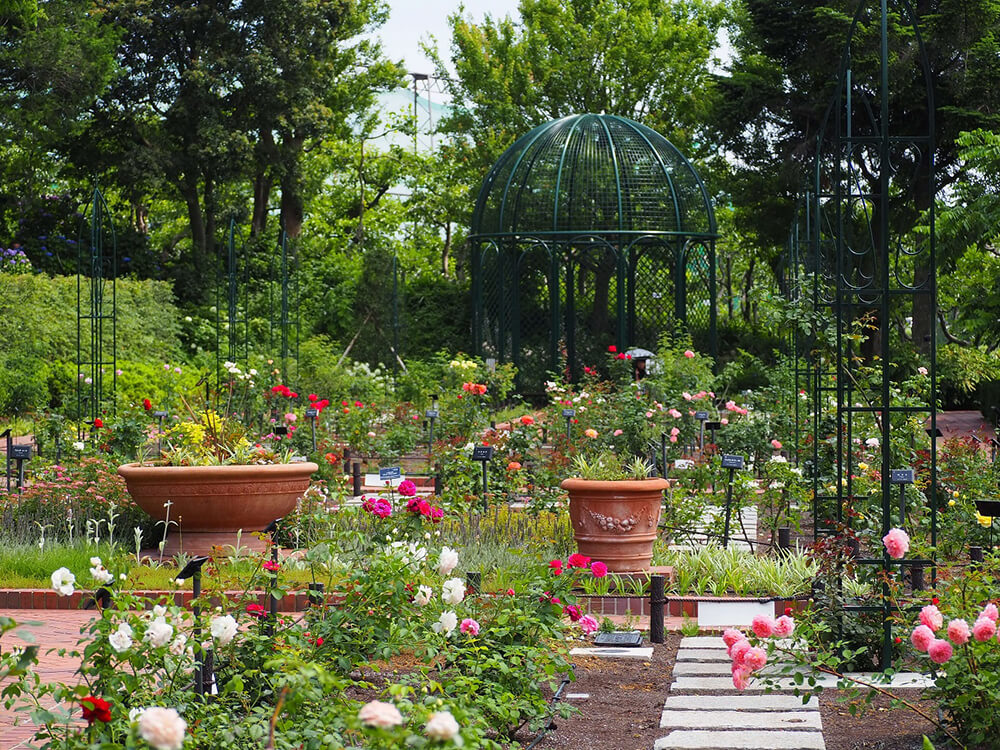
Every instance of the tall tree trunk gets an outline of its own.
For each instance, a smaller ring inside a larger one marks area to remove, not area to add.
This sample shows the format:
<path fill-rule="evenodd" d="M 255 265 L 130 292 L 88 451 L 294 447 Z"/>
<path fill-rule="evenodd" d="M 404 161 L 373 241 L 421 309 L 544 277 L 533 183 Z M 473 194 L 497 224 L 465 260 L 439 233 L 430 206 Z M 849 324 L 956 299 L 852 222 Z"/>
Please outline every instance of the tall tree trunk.
<path fill-rule="evenodd" d="M 753 280 L 755 264 L 756 259 L 751 258 L 748 268 L 744 276 L 744 281 L 742 293 L 742 316 L 744 321 L 749 323 L 751 320 L 751 310 L 750 295 L 753 284 Z"/>
<path fill-rule="evenodd" d="M 441 259 L 442 265 L 441 267 L 443 276 L 446 278 L 450 278 L 449 269 L 450 254 L 452 238 L 452 226 L 451 222 L 445 222 L 445 237 L 443 246 Z"/>
<path fill-rule="evenodd" d="M 280 212 L 281 228 L 289 238 L 299 237 L 302 228 L 304 212 L 303 188 L 302 184 L 300 158 L 304 140 L 303 136 L 297 134 L 286 137 L 283 142 L 283 170 L 280 182 L 281 191 Z"/>
<path fill-rule="evenodd" d="M 274 180 L 267 174 L 261 171 L 253 180 L 253 209 L 250 228 L 250 236 L 255 237 L 263 234 L 266 228 L 270 195 Z"/>

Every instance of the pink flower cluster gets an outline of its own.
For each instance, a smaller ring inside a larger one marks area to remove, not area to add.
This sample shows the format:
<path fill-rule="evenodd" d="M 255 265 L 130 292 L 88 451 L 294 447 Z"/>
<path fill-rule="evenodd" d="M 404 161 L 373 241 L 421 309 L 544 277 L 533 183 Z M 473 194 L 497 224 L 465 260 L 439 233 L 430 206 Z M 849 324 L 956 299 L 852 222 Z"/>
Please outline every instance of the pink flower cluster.
<path fill-rule="evenodd" d="M 406 506 L 406 510 L 411 513 L 420 515 L 431 520 L 432 522 L 437 523 L 443 518 L 444 512 L 442 508 L 436 506 L 432 506 L 427 500 L 416 497 L 411 497 Z"/>
<path fill-rule="evenodd" d="M 944 623 L 943 615 L 935 604 L 928 605 L 922 608 L 919 616 L 920 624 L 915 627 L 910 636 L 911 643 L 918 651 L 927 653 L 930 659 L 937 664 L 944 664 L 952 658 L 954 652 L 952 644 L 959 646 L 967 644 L 971 638 L 981 642 L 989 641 L 996 636 L 1000 641 L 1000 633 L 997 628 L 998 610 L 995 604 L 989 602 L 979 615 L 971 629 L 965 619 L 954 619 L 949 622 L 946 631 L 947 639 L 937 638 L 935 633 L 943 627 Z"/>
<path fill-rule="evenodd" d="M 591 561 L 591 558 L 579 553 L 574 553 L 570 555 L 565 563 L 559 558 L 551 560 L 548 564 L 554 575 L 561 575 L 565 567 L 567 569 L 579 568 L 581 569 L 589 567 L 592 574 L 595 578 L 601 578 L 606 576 L 608 572 L 606 564 L 600 561 Z"/>
<path fill-rule="evenodd" d="M 365 497 L 362 502 L 363 509 L 376 516 L 383 519 L 392 515 L 392 504 L 387 500 L 380 497 Z"/>
<path fill-rule="evenodd" d="M 736 402 L 732 400 L 726 401 L 725 408 L 726 410 L 737 414 L 744 415 L 748 415 L 748 410 L 736 404 Z"/>
<path fill-rule="evenodd" d="M 728 654 L 732 660 L 731 672 L 734 686 L 740 690 L 746 689 L 751 675 L 765 666 L 767 659 L 766 651 L 759 647 L 754 647 L 742 631 L 734 629 L 726 629 L 723 635 L 723 640 L 728 650 Z M 793 618 L 787 614 L 776 619 L 766 616 L 758 615 L 753 619 L 751 627 L 755 635 L 760 638 L 787 637 L 793 633 L 795 625 Z"/>

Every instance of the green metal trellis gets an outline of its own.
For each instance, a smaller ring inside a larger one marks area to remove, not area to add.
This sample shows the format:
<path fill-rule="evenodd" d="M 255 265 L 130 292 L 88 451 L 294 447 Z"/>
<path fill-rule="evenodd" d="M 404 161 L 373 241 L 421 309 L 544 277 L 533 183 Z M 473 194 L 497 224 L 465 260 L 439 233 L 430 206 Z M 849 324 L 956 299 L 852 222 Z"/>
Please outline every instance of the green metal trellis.
<path fill-rule="evenodd" d="M 817 479 L 814 526 L 819 534 L 852 525 L 848 509 L 854 501 L 860 440 L 877 441 L 880 463 L 881 535 L 894 526 L 909 528 L 913 514 L 926 511 L 930 519 L 930 544 L 936 545 L 937 505 L 937 459 L 933 439 L 927 452 L 927 497 L 894 482 L 917 461 L 917 450 L 902 451 L 892 437 L 917 422 L 936 432 L 935 314 L 936 302 L 934 230 L 935 160 L 933 85 L 915 14 L 906 0 L 861 2 L 854 17 L 841 68 L 838 88 L 818 140 L 811 227 L 812 293 L 817 312 L 828 312 L 836 323 L 836 345 L 829 358 L 818 353 L 813 361 L 814 431 L 814 470 L 819 477 L 822 467 L 821 444 L 826 426 L 833 426 L 833 490 L 824 490 Z M 928 394 L 900 405 L 893 395 L 897 385 L 894 337 L 893 318 L 901 309 L 912 313 L 912 331 L 928 331 L 928 340 L 915 342 L 927 355 Z M 887 669 L 892 663 L 892 617 L 898 610 L 892 599 L 888 580 L 916 566 L 933 565 L 933 560 L 891 559 L 877 540 L 872 540 L 873 555 L 854 560 L 858 567 L 877 570 L 883 579 L 876 602 L 844 605 L 847 612 L 879 612 L 884 623 L 879 665 Z M 896 218 L 925 214 L 930 232 L 924 236 L 903 235 Z M 877 389 L 869 391 L 860 386 L 862 366 L 878 363 Z M 868 344 L 860 344 L 855 329 L 866 320 Z M 877 426 L 878 436 L 868 436 L 860 430 L 868 421 Z M 916 71 L 906 66 L 918 61 Z"/>
<path fill-rule="evenodd" d="M 88 420 L 92 423 L 109 408 L 114 410 L 117 375 L 116 347 L 117 339 L 116 279 L 117 275 L 117 255 L 116 234 L 107 204 L 99 188 L 95 186 L 89 204 L 89 217 L 82 222 L 78 240 L 77 267 L 77 413 L 81 423 L 80 434 L 82 438 L 82 422 Z M 110 388 L 106 388 L 105 376 L 110 377 Z"/>

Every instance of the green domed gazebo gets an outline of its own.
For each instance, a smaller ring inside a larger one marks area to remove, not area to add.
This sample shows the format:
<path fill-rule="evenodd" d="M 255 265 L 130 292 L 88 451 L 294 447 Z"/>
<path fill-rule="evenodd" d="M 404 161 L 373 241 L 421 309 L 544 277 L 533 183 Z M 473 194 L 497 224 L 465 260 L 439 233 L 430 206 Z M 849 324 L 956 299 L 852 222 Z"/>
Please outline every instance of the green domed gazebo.
<path fill-rule="evenodd" d="M 516 141 L 498 160 L 483 183 L 475 208 L 470 239 L 472 254 L 474 351 L 480 356 L 513 362 L 519 369 L 519 386 L 523 392 L 540 391 L 546 373 L 566 369 L 574 380 L 585 364 L 598 364 L 611 343 L 623 351 L 632 345 L 654 348 L 660 334 L 683 324 L 701 347 L 714 353 L 716 325 L 715 266 L 716 225 L 711 199 L 695 168 L 667 139 L 646 126 L 616 115 L 570 115 L 539 126 Z"/>

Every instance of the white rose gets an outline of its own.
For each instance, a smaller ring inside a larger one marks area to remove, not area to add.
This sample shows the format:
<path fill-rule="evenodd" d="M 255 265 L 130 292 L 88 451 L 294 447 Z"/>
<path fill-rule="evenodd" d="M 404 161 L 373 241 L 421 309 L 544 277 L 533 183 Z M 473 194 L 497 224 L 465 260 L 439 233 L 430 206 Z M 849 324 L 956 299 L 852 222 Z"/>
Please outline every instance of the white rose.
<path fill-rule="evenodd" d="M 74 590 L 74 585 L 76 580 L 74 574 L 64 567 L 60 567 L 51 574 L 52 589 L 63 596 L 69 596 L 73 594 Z"/>
<path fill-rule="evenodd" d="M 97 567 L 90 567 L 90 573 L 92 578 L 102 584 L 108 584 L 114 580 L 114 576 L 102 566 Z"/>
<path fill-rule="evenodd" d="M 880 446 L 880 442 L 878 438 L 872 437 L 865 441 L 867 447 L 872 448 L 877 448 Z"/>
<path fill-rule="evenodd" d="M 85 443 L 81 441 L 75 441 L 72 445 L 73 448 L 78 451 L 81 451 L 85 450 Z"/>
<path fill-rule="evenodd" d="M 164 646 L 169 642 L 173 635 L 173 627 L 161 618 L 157 618 L 147 628 L 145 635 L 145 639 L 154 647 L 160 647 Z"/>
<path fill-rule="evenodd" d="M 167 613 L 167 608 L 161 605 L 154 605 L 152 612 L 154 619 L 163 618 Z"/>
<path fill-rule="evenodd" d="M 210 627 L 211 636 L 218 641 L 220 645 L 226 645 L 232 641 L 238 629 L 237 621 L 230 615 L 212 617 Z"/>
<path fill-rule="evenodd" d="M 462 746 L 462 739 L 459 733 L 459 726 L 453 715 L 448 711 L 442 711 L 431 714 L 425 727 L 425 734 L 432 739 L 443 740 L 445 741 L 452 740 L 456 746 Z"/>
<path fill-rule="evenodd" d="M 422 607 L 428 605 L 433 595 L 433 591 L 428 585 L 420 585 L 415 595 L 414 601 L 417 605 Z"/>
<path fill-rule="evenodd" d="M 103 567 L 102 558 L 94 556 L 96 557 L 91 557 L 89 562 L 92 567 Z"/>
<path fill-rule="evenodd" d="M 187 724 L 174 708 L 151 707 L 144 710 L 140 716 L 138 721 L 140 736 L 157 750 L 179 750 L 183 745 Z"/>
<path fill-rule="evenodd" d="M 132 645 L 133 641 L 129 634 L 121 630 L 117 630 L 109 636 L 109 643 L 116 653 L 121 653 L 129 649 Z"/>
<path fill-rule="evenodd" d="M 125 622 L 121 622 L 118 626 L 117 630 L 122 633 L 130 637 L 134 634 L 132 629 L 130 625 Z"/>
<path fill-rule="evenodd" d="M 456 628 L 458 623 L 457 614 L 453 611 L 443 611 L 440 616 L 438 622 L 432 624 L 432 629 L 437 633 L 442 633 L 447 636 L 451 634 Z"/>
<path fill-rule="evenodd" d="M 465 582 L 460 578 L 451 578 L 444 582 L 442 589 L 442 599 L 446 604 L 457 605 L 463 601 L 465 593 Z"/>
<path fill-rule="evenodd" d="M 187 636 L 183 634 L 179 634 L 170 645 L 169 652 L 175 656 L 181 656 L 184 652 L 187 642 Z"/>
<path fill-rule="evenodd" d="M 458 553 L 454 550 L 447 546 L 442 548 L 439 558 L 437 569 L 438 573 L 443 576 L 449 575 L 459 563 Z"/>
<path fill-rule="evenodd" d="M 373 700 L 361 707 L 358 714 L 359 719 L 364 725 L 382 728 L 389 728 L 403 724 L 403 718 L 398 710 L 393 704 L 381 701 Z"/>

